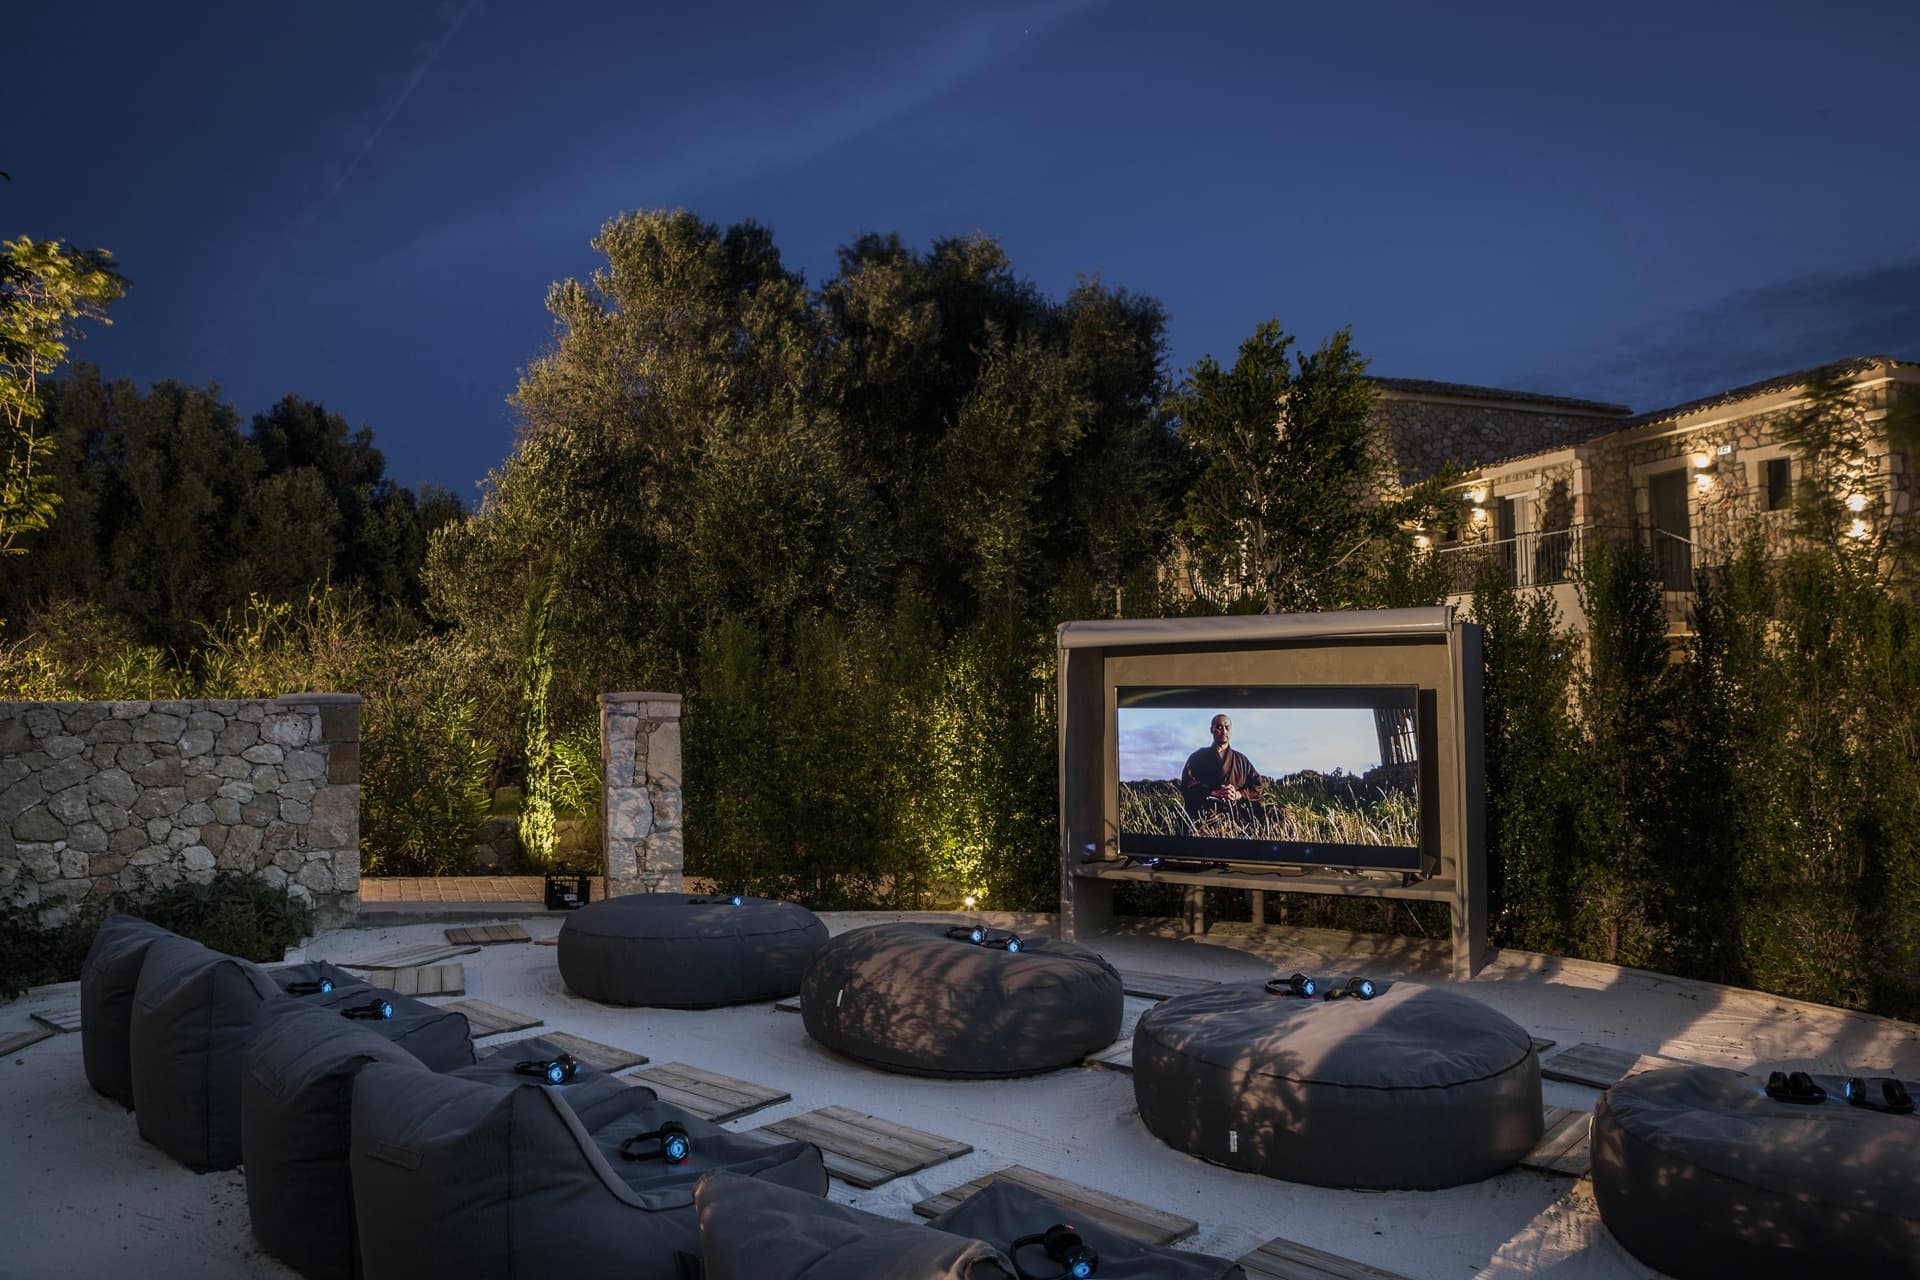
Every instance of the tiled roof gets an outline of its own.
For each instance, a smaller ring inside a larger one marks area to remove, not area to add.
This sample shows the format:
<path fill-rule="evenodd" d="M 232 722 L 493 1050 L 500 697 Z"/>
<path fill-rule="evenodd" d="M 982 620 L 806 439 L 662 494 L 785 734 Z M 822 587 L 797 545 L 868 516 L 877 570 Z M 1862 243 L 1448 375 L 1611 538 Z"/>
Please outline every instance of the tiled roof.
<path fill-rule="evenodd" d="M 1631 414 L 1630 408 L 1624 405 L 1533 393 L 1508 389 L 1426 380 L 1375 377 L 1370 380 L 1378 387 L 1412 397 L 1441 396 L 1453 398 L 1511 402 L 1519 404 L 1557 408 L 1580 413 L 1625 417 Z"/>
<path fill-rule="evenodd" d="M 1608 424 L 1547 449 L 1534 449 L 1483 462 L 1478 469 L 1485 470 L 1572 444 L 1584 443 L 1622 431 L 1672 421 L 1700 411 L 1730 405 L 1802 386 L 1821 374 L 1849 378 L 1879 368 L 1920 367 L 1916 362 L 1898 360 L 1890 356 L 1873 355 L 1850 358 L 1767 379 L 1668 407 L 1650 411 Z"/>

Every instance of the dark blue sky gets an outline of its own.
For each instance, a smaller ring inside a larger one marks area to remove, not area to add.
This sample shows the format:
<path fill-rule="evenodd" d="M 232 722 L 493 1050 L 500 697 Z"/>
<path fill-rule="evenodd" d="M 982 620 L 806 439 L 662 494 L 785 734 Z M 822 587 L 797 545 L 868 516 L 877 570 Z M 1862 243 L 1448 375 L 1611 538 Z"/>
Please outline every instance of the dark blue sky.
<path fill-rule="evenodd" d="M 1165 302 L 1176 370 L 1209 352 L 1225 358 L 1267 316 L 1309 341 L 1347 324 L 1381 375 L 1486 383 L 1655 406 L 1848 354 L 1920 355 L 1920 186 L 1912 80 L 1920 4 L 1364 4 L 1098 2 L 617 4 L 533 3 L 67 3 L 12 15 L 1 101 L 0 232 L 112 249 L 136 287 L 76 352 L 112 377 L 214 382 L 249 416 L 294 391 L 373 429 L 399 482 L 443 484 L 468 499 L 513 442 L 505 395 L 552 332 L 542 304 L 549 282 L 593 269 L 588 240 L 619 210 L 683 206 L 721 224 L 751 217 L 771 227 L 789 263 L 819 282 L 842 244 L 866 230 L 899 231 L 912 243 L 977 230 L 999 238 L 1020 272 L 1058 296 L 1086 273 Z"/>

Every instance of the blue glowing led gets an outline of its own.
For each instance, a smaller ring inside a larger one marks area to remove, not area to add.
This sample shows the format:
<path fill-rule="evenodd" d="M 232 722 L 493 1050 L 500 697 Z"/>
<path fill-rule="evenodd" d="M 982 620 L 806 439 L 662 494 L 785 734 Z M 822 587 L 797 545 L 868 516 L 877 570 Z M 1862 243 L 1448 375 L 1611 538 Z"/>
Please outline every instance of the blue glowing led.
<path fill-rule="evenodd" d="M 1079 1280 L 1085 1280 L 1093 1275 L 1093 1266 L 1085 1260 L 1075 1261 L 1071 1269 L 1071 1274 Z"/>
<path fill-rule="evenodd" d="M 1010 953 L 1018 953 L 1021 949 L 1021 944 L 1017 938 L 1009 938 L 1006 944 L 1006 950 Z"/>
<path fill-rule="evenodd" d="M 328 994 L 333 990 L 334 986 L 330 979 L 322 978 L 319 984 L 319 992 L 322 994 Z"/>
<path fill-rule="evenodd" d="M 737 907 L 744 905 L 744 898 L 740 895 L 735 895 L 730 898 L 731 904 Z"/>
<path fill-rule="evenodd" d="M 390 1002 L 382 1000 L 379 1006 L 379 1016 L 383 1019 L 392 1019 L 394 1011 Z"/>
<path fill-rule="evenodd" d="M 689 1155 L 689 1144 L 687 1139 L 678 1136 L 674 1136 L 667 1139 L 665 1146 L 666 1157 L 670 1162 L 677 1163 L 683 1162 Z"/>
<path fill-rule="evenodd" d="M 1375 985 L 1371 980 L 1361 979 L 1356 992 L 1364 999 L 1372 999 L 1376 993 Z"/>
<path fill-rule="evenodd" d="M 552 1085 L 562 1085 L 565 1081 L 565 1073 L 563 1065 L 557 1061 L 547 1065 L 545 1076 L 548 1083 Z"/>

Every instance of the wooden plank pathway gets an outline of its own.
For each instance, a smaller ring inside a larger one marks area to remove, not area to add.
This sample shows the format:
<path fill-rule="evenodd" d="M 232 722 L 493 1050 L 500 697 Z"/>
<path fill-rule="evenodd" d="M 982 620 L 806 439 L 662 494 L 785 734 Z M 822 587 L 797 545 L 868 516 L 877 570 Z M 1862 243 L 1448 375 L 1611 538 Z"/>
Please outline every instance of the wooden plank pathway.
<path fill-rule="evenodd" d="M 1187 977 L 1121 968 L 1117 970 L 1122 980 L 1124 994 L 1157 1000 L 1188 994 L 1220 985 L 1219 980 Z"/>
<path fill-rule="evenodd" d="M 830 1106 L 767 1124 L 756 1132 L 772 1133 L 793 1140 L 812 1142 L 821 1149 L 828 1174 L 864 1190 L 972 1152 L 972 1146 L 836 1106 Z"/>
<path fill-rule="evenodd" d="M 59 1034 L 54 1029 L 42 1026 L 15 1033 L 0 1035 L 0 1056 L 4 1056 Z"/>
<path fill-rule="evenodd" d="M 32 1019 L 56 1032 L 67 1033 L 80 1031 L 82 1022 L 79 1004 L 36 1012 L 31 1015 Z"/>
<path fill-rule="evenodd" d="M 1582 1042 L 1541 1061 L 1542 1078 L 1579 1084 L 1598 1089 L 1605 1089 L 1625 1078 L 1648 1070 L 1681 1065 L 1680 1061 L 1656 1055 L 1641 1055 Z"/>
<path fill-rule="evenodd" d="M 1197 1228 L 1196 1221 L 1016 1165 L 995 1171 L 916 1203 L 912 1210 L 921 1217 L 937 1217 L 994 1182 L 1004 1180 L 1036 1192 L 1070 1212 L 1074 1217 L 1151 1244 L 1170 1244 L 1192 1234 Z"/>
<path fill-rule="evenodd" d="M 362 958 L 340 961 L 342 967 L 360 970 L 405 968 L 437 963 L 459 956 L 478 952 L 479 946 L 429 943 L 408 946 Z"/>
<path fill-rule="evenodd" d="M 505 1009 L 477 999 L 465 999 L 438 1007 L 461 1012 L 469 1021 L 470 1037 L 477 1039 L 543 1025 L 543 1019 Z"/>
<path fill-rule="evenodd" d="M 588 1040 L 565 1032 L 550 1031 L 544 1033 L 542 1038 L 556 1046 L 562 1052 L 569 1053 L 582 1064 L 609 1074 L 650 1061 L 647 1056 L 636 1051 Z"/>
<path fill-rule="evenodd" d="M 1580 1178 L 1591 1172 L 1590 1124 L 1592 1112 L 1548 1105 L 1544 1110 L 1545 1129 L 1542 1138 L 1530 1154 L 1519 1162 L 1522 1167 L 1543 1172 Z"/>
<path fill-rule="evenodd" d="M 1083 1060 L 1085 1065 L 1131 1074 L 1133 1070 L 1133 1036 L 1126 1036 L 1106 1048 L 1088 1056 Z"/>
<path fill-rule="evenodd" d="M 790 1101 L 792 1094 L 676 1062 L 652 1065 L 625 1078 L 653 1089 L 661 1100 L 715 1123 L 723 1123 L 776 1104 Z"/>
<path fill-rule="evenodd" d="M 531 936 L 520 924 L 488 925 L 449 928 L 444 931 L 449 945 L 467 945 L 480 946 L 531 941 Z"/>
<path fill-rule="evenodd" d="M 777 1002 L 773 1007 L 778 1011 L 798 1014 L 802 1012 L 800 1000 L 798 996 Z"/>
<path fill-rule="evenodd" d="M 1357 1262 L 1282 1238 L 1274 1238 L 1237 1261 L 1249 1280 L 1405 1280 L 1401 1275 Z"/>
<path fill-rule="evenodd" d="M 412 997 L 459 996 L 465 994 L 464 965 L 457 963 L 391 969 L 371 969 L 363 971 L 367 981 L 373 985 L 391 990 L 400 995 Z"/>

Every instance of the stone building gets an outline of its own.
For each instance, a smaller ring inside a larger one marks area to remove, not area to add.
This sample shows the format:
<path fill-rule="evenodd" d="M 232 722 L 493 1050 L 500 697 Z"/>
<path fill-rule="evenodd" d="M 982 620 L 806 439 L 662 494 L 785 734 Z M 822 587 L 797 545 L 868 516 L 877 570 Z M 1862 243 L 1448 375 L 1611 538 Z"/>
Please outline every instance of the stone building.
<path fill-rule="evenodd" d="M 1435 552 L 1450 563 L 1458 603 L 1466 601 L 1474 576 L 1489 559 L 1501 565 L 1517 587 L 1550 591 L 1564 621 L 1585 628 L 1572 577 L 1594 539 L 1649 548 L 1666 582 L 1671 628 L 1683 632 L 1696 573 L 1725 561 L 1750 527 L 1781 543 L 1788 535 L 1799 466 L 1781 438 L 1782 424 L 1806 402 L 1808 385 L 1819 374 L 1832 374 L 1846 386 L 1869 445 L 1869 458 L 1850 498 L 1855 536 L 1869 536 L 1881 522 L 1907 518 L 1915 491 L 1905 456 L 1890 449 L 1882 425 L 1889 405 L 1904 397 L 1920 397 L 1920 363 L 1869 355 L 1788 374 L 1635 416 L 1626 407 L 1451 384 L 1381 380 L 1378 418 L 1403 480 L 1420 478 L 1451 457 L 1471 468 L 1463 486 L 1472 504 L 1472 522 L 1460 539 L 1436 540 Z"/>

